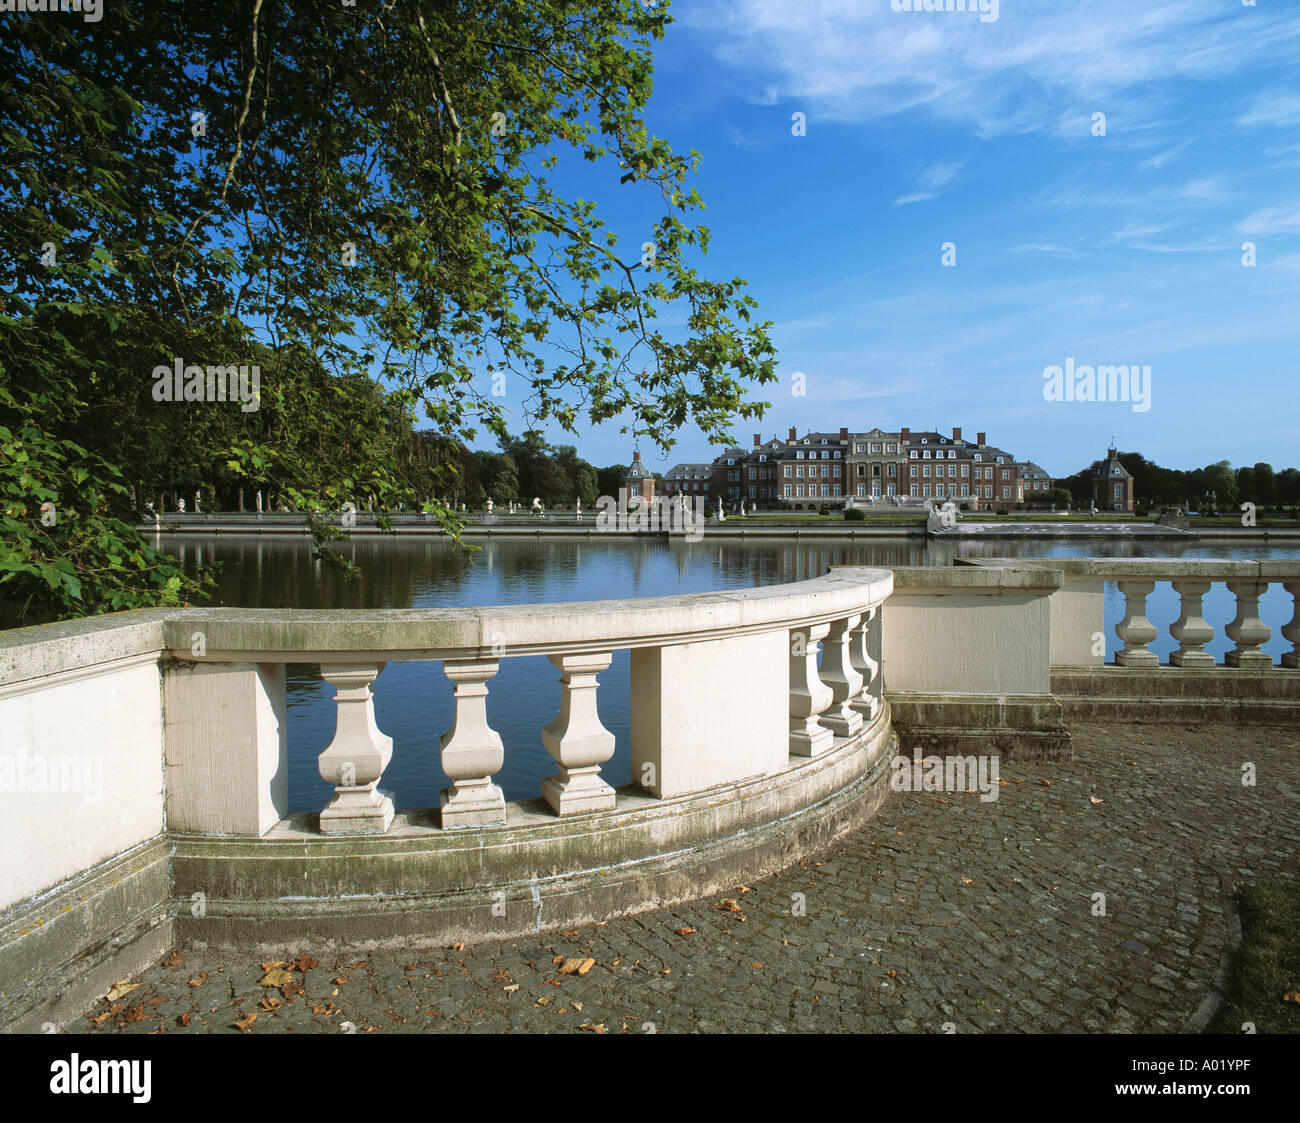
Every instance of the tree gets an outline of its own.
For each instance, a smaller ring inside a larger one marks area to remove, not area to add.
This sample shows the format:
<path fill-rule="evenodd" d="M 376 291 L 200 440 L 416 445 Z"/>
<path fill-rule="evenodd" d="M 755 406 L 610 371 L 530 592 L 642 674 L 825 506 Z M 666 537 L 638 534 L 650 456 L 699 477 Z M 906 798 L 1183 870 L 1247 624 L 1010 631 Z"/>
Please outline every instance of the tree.
<path fill-rule="evenodd" d="M 1279 502 L 1288 505 L 1295 505 L 1300 504 L 1300 469 L 1290 467 L 1283 470 L 1277 474 L 1276 484 Z"/>
<path fill-rule="evenodd" d="M 1255 463 L 1253 471 L 1256 497 L 1257 502 L 1264 506 L 1271 506 L 1276 504 L 1278 500 L 1277 483 L 1273 467 L 1268 463 Z"/>
<path fill-rule="evenodd" d="M 1249 466 L 1243 466 L 1236 469 L 1235 479 L 1238 496 L 1243 501 L 1257 502 L 1257 482 L 1254 468 Z"/>
<path fill-rule="evenodd" d="M 617 498 L 619 490 L 623 485 L 623 481 L 630 466 L 622 464 L 616 464 L 597 470 L 597 486 L 600 495 Z"/>
<path fill-rule="evenodd" d="M 1204 470 L 1207 491 L 1213 493 L 1213 501 L 1218 509 L 1230 509 L 1235 507 L 1238 501 L 1237 482 L 1229 461 L 1223 460 L 1207 466 Z"/>
<path fill-rule="evenodd" d="M 670 23 L 664 7 L 633 0 L 549 0 L 486 6 L 453 0 L 396 0 L 383 6 L 237 3 L 126 6 L 88 36 L 73 19 L 12 19 L 0 46 L 0 372 L 8 388 L 0 424 L 26 457 L 0 466 L 6 519 L 27 529 L 7 532 L 0 560 L 0 596 L 64 615 L 180 599 L 201 592 L 131 532 L 130 482 L 115 476 L 140 450 L 149 473 L 138 488 L 269 484 L 293 506 L 326 508 L 362 492 L 388 508 L 420 501 L 454 532 L 455 516 L 421 494 L 400 455 L 419 411 L 447 438 L 471 443 L 481 428 L 508 441 L 507 399 L 529 429 L 549 419 L 567 431 L 616 419 L 667 450 L 688 421 L 721 442 L 734 419 L 763 415 L 750 388 L 775 381 L 775 353 L 740 279 L 709 280 L 696 271 L 709 231 L 691 222 L 702 202 L 690 182 L 699 157 L 679 155 L 643 121 L 652 86 L 652 45 Z M 228 408 L 151 409 L 150 372 L 159 364 L 222 366 L 260 354 L 265 393 L 278 386 L 283 412 L 264 420 Z M 659 216 L 648 228 L 623 231 L 628 251 L 585 200 L 561 196 L 549 173 L 570 159 L 653 196 Z M 98 581 L 74 585 L 45 568 L 58 562 L 65 576 L 121 562 L 114 603 Z M 53 492 L 65 505 L 57 536 L 36 529 L 37 497 Z M 319 463 L 305 455 L 317 428 L 335 436 Z M 486 392 L 493 371 L 511 388 L 505 399 Z M 377 408 L 395 424 L 366 432 Z M 103 484 L 92 495 L 78 471 Z M 367 384 L 371 409 L 355 410 Z"/>

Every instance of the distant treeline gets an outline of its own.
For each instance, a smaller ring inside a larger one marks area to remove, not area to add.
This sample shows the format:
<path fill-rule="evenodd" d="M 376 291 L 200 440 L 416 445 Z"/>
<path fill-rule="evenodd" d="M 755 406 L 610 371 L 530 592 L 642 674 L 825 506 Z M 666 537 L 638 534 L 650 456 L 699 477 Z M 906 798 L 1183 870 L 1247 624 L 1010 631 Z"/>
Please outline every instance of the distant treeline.
<path fill-rule="evenodd" d="M 1220 510 L 1236 509 L 1240 503 L 1250 501 L 1261 507 L 1293 507 L 1300 504 L 1300 469 L 1291 467 L 1275 472 L 1273 466 L 1263 462 L 1235 468 L 1226 460 L 1188 471 L 1162 467 L 1135 453 L 1119 453 L 1120 464 L 1134 477 L 1134 493 L 1137 506 L 1188 505 L 1192 510 L 1212 506 Z M 1070 493 L 1076 505 L 1088 503 L 1092 497 L 1092 478 L 1105 462 L 1097 460 L 1074 476 L 1058 480 L 1056 485 Z"/>

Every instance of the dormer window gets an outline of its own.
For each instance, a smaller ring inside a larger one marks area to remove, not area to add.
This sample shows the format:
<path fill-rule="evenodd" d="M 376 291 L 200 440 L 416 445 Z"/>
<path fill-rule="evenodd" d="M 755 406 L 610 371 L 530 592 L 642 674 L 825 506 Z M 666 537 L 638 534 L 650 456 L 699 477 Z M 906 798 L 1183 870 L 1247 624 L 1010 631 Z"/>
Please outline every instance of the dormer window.
<path fill-rule="evenodd" d="M 840 451 L 836 450 L 834 453 L 834 459 L 839 459 L 841 455 Z"/>
<path fill-rule="evenodd" d="M 957 456 L 955 450 L 949 450 L 947 454 L 949 459 L 953 459 Z"/>
<path fill-rule="evenodd" d="M 982 455 L 976 452 L 973 457 L 975 461 L 982 461 Z"/>
<path fill-rule="evenodd" d="M 796 458 L 801 460 L 805 457 L 803 451 L 796 451 Z"/>
<path fill-rule="evenodd" d="M 926 450 L 922 453 L 924 458 L 929 459 L 931 455 L 930 450 Z"/>
<path fill-rule="evenodd" d="M 917 450 L 913 449 L 909 451 L 909 457 L 912 459 L 916 459 L 918 456 Z"/>
<path fill-rule="evenodd" d="M 1004 462 L 1004 458 L 1002 456 L 998 456 L 995 461 L 999 464 L 1002 464 Z"/>
<path fill-rule="evenodd" d="M 727 463 L 729 466 L 734 464 L 735 463 L 734 458 L 728 458 Z"/>

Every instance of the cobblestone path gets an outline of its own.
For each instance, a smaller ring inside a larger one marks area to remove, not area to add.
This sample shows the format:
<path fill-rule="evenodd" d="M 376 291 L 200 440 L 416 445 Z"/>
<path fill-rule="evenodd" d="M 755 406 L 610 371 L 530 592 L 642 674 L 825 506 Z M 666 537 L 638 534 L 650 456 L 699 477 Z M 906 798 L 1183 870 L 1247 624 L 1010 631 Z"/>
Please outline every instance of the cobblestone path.
<path fill-rule="evenodd" d="M 625 1032 L 755 1031 L 946 1032 L 1031 1032 L 1175 1032 L 1184 1030 L 1210 992 L 1230 947 L 1234 882 L 1300 876 L 1300 752 L 1290 728 L 1091 724 L 1074 728 L 1076 760 L 1068 764 L 1003 763 L 996 802 L 963 793 L 892 793 L 879 817 L 823 854 L 717 897 L 571 931 L 464 948 L 343 952 L 296 945 L 283 950 L 292 981 L 280 990 L 259 985 L 265 970 L 251 955 L 185 951 L 134 980 L 139 986 L 113 1004 L 103 1000 L 87 1014 L 83 1027 L 97 1032 Z M 558 958 L 595 962 L 562 976 Z M 1255 786 L 1241 782 L 1246 761 L 1257 767 Z M 1095 915 L 1097 893 L 1105 894 L 1105 915 Z"/>

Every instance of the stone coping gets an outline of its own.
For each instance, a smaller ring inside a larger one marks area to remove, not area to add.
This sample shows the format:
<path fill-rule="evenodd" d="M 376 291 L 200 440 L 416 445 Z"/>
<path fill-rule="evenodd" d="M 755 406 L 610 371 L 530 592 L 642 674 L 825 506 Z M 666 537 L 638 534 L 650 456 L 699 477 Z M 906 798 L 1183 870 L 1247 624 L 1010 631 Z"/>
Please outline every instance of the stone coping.
<path fill-rule="evenodd" d="M 0 632 L 0 687 L 165 651 L 192 660 L 193 633 L 204 633 L 205 662 L 360 662 L 408 659 L 479 658 L 619 649 L 694 642 L 832 621 L 884 602 L 893 589 L 893 574 L 884 568 L 842 567 L 819 578 L 753 589 L 616 600 L 460 608 L 356 610 L 254 609 L 231 608 L 147 609 Z"/>
<path fill-rule="evenodd" d="M 1222 580 L 1228 579 L 1289 580 L 1300 579 L 1300 560 L 1266 560 L 1260 561 L 1202 558 L 1163 559 L 1159 558 L 1099 558 L 1062 557 L 1025 559 L 1003 558 L 981 558 L 957 559 L 958 566 L 997 568 L 1009 566 L 1031 567 L 1062 572 L 1067 580 L 1093 577 L 1109 580 L 1129 578 L 1138 579 L 1170 580 L 1185 577 L 1205 577 Z"/>
<path fill-rule="evenodd" d="M 1010 591 L 1052 591 L 1064 585 L 1064 577 L 1052 568 L 1028 564 L 1018 559 L 998 559 L 996 564 L 961 563 L 954 567 L 894 566 L 894 593 L 903 593 L 909 590 L 944 591 L 962 592 L 980 589 L 1002 589 Z"/>
<path fill-rule="evenodd" d="M 164 624 L 166 648 L 189 660 L 195 630 L 205 633 L 207 661 L 249 661 L 362 662 L 389 659 L 499 658 L 506 655 L 555 654 L 691 643 L 832 621 L 884 602 L 893 589 L 893 575 L 886 568 L 844 567 L 822 577 L 763 588 L 633 599 L 444 609 L 338 610 L 185 609 L 169 614 Z"/>

